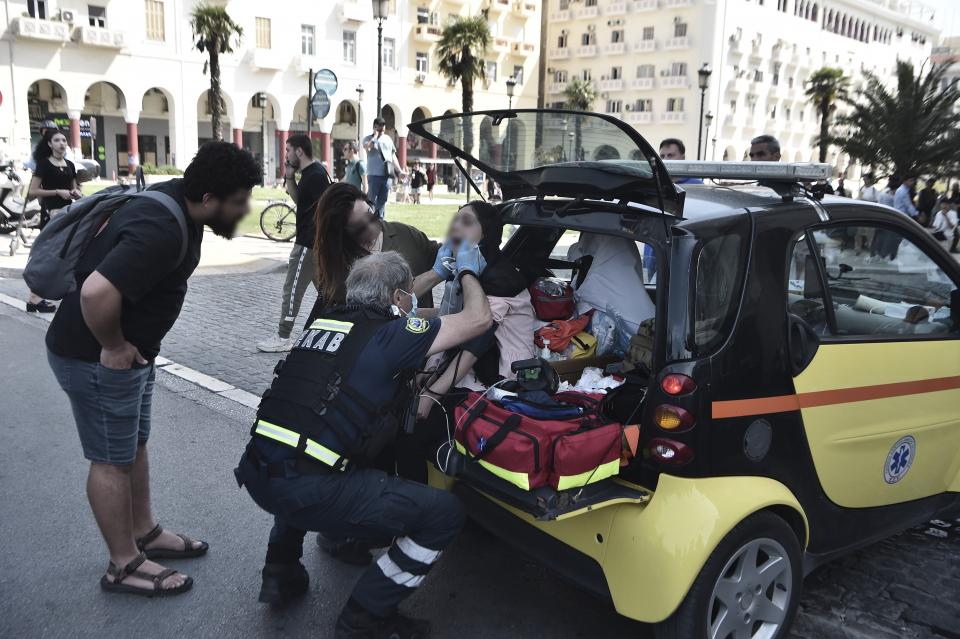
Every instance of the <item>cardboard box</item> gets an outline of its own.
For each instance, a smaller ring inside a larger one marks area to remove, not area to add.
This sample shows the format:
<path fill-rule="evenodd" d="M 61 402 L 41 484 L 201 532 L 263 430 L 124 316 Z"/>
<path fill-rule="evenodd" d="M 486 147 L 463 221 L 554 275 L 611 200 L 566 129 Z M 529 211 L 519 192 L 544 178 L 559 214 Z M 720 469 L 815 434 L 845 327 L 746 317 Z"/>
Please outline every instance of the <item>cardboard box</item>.
<path fill-rule="evenodd" d="M 565 360 L 549 360 L 549 364 L 557 371 L 561 380 L 575 384 L 579 379 L 583 370 L 592 367 L 603 369 L 608 365 L 622 360 L 622 358 L 608 355 L 609 356 L 594 356 L 582 358 Z"/>

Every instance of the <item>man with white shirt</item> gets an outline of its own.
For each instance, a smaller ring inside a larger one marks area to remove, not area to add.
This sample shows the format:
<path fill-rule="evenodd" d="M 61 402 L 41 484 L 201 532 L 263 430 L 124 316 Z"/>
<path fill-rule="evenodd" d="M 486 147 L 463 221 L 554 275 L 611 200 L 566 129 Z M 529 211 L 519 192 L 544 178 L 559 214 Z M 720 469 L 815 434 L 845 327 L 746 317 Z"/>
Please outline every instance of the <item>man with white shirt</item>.
<path fill-rule="evenodd" d="M 363 146 L 367 153 L 367 159 L 366 164 L 368 188 L 367 196 L 374 206 L 378 215 L 381 219 L 385 217 L 385 207 L 388 200 L 391 179 L 394 172 L 394 160 L 396 156 L 396 149 L 392 139 L 385 131 L 385 120 L 378 116 L 373 123 L 374 132 L 363 139 Z"/>
<path fill-rule="evenodd" d="M 934 218 L 932 225 L 932 230 L 934 238 L 942 242 L 952 240 L 950 248 L 950 252 L 955 254 L 960 252 L 957 247 L 960 242 L 960 230 L 958 230 L 958 214 L 952 202 L 945 196 L 940 199 L 939 203 L 940 207 Z"/>
<path fill-rule="evenodd" d="M 879 192 L 875 185 L 876 183 L 876 178 L 874 174 L 870 173 L 863 174 L 864 185 L 859 194 L 858 199 L 871 202 L 879 202 Z"/>
<path fill-rule="evenodd" d="M 902 183 L 897 189 L 894 195 L 894 208 L 912 219 L 917 219 L 919 212 L 913 203 L 912 190 L 916 182 L 916 175 L 906 175 Z"/>

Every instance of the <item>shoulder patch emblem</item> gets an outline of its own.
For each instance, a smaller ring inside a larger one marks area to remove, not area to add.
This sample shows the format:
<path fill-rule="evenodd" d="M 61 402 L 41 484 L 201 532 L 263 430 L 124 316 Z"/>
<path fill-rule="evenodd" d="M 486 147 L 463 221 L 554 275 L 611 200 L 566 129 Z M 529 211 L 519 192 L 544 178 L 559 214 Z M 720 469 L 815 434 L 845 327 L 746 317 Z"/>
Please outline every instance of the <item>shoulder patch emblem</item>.
<path fill-rule="evenodd" d="M 417 317 L 411 317 L 406 320 L 405 328 L 408 331 L 415 334 L 421 334 L 429 330 L 430 324 L 426 319 Z"/>

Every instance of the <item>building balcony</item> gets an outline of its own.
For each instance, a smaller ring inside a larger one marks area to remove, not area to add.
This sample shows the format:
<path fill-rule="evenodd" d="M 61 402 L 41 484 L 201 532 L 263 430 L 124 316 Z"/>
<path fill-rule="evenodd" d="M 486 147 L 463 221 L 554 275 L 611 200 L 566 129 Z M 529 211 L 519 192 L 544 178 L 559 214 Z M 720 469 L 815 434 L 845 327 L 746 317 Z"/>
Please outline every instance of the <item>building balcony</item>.
<path fill-rule="evenodd" d="M 256 70 L 277 71 L 285 69 L 290 59 L 288 55 L 283 55 L 279 52 L 272 49 L 268 49 L 252 48 L 247 55 L 247 63 Z"/>
<path fill-rule="evenodd" d="M 636 78 L 630 81 L 630 88 L 636 90 L 650 90 L 654 88 L 654 79 L 651 77 L 644 78 Z"/>
<path fill-rule="evenodd" d="M 603 51 L 605 55 L 621 55 L 627 53 L 627 47 L 626 43 L 622 42 L 615 43 L 609 43 L 603 46 Z"/>
<path fill-rule="evenodd" d="M 511 0 L 488 0 L 488 9 L 491 14 L 501 14 L 510 10 L 511 8 Z"/>
<path fill-rule="evenodd" d="M 629 3 L 625 1 L 611 1 L 606 4 L 604 8 L 604 15 L 612 17 L 626 15 L 628 11 L 628 7 Z"/>
<path fill-rule="evenodd" d="M 689 88 L 689 77 L 684 75 L 685 76 L 663 76 L 660 80 L 660 86 L 663 88 L 669 88 L 673 89 L 682 88 Z"/>
<path fill-rule="evenodd" d="M 11 30 L 18 38 L 60 43 L 66 43 L 70 38 L 70 25 L 63 22 L 37 19 L 24 16 L 14 17 L 11 23 Z"/>
<path fill-rule="evenodd" d="M 738 37 L 735 35 L 731 35 L 728 40 L 729 44 L 728 50 L 730 56 L 737 57 L 742 56 L 743 52 L 744 52 L 742 44 L 742 38 Z"/>
<path fill-rule="evenodd" d="M 555 60 L 567 59 L 571 56 L 571 48 L 567 47 L 563 47 L 549 50 L 548 55 L 548 59 L 557 59 Z"/>
<path fill-rule="evenodd" d="M 114 49 L 122 49 L 125 45 L 125 32 L 120 30 L 109 29 L 86 26 L 79 26 L 74 29 L 73 39 L 80 44 L 90 46 Z"/>
<path fill-rule="evenodd" d="M 658 9 L 658 0 L 633 0 L 632 7 L 634 13 L 641 12 L 654 11 Z"/>
<path fill-rule="evenodd" d="M 300 75 L 307 75 L 311 69 L 318 70 L 324 67 L 324 65 L 316 56 L 304 55 L 303 54 L 294 57 L 294 63 L 293 67 L 296 73 Z"/>
<path fill-rule="evenodd" d="M 513 12 L 524 17 L 534 17 L 537 13 L 537 3 L 524 0 L 516 0 L 513 5 Z"/>
<path fill-rule="evenodd" d="M 690 47 L 690 39 L 687 35 L 682 37 L 676 37 L 670 38 L 665 41 L 664 48 L 666 50 L 673 50 L 686 49 Z"/>
<path fill-rule="evenodd" d="M 575 8 L 574 14 L 577 19 L 586 19 L 597 18 L 600 14 L 598 4 L 593 6 L 586 6 Z"/>
<path fill-rule="evenodd" d="M 604 79 L 599 81 L 598 85 L 599 91 L 622 91 L 624 88 L 624 80 L 621 78 L 617 79 Z"/>
<path fill-rule="evenodd" d="M 529 42 L 514 42 L 512 45 L 512 54 L 520 56 L 526 56 L 535 55 L 537 52 L 537 45 Z"/>
<path fill-rule="evenodd" d="M 597 54 L 597 45 L 585 45 L 577 48 L 577 57 L 595 57 Z"/>
<path fill-rule="evenodd" d="M 493 38 L 492 43 L 492 51 L 495 53 L 507 53 L 511 51 L 512 42 L 507 38 L 500 36 Z"/>
<path fill-rule="evenodd" d="M 442 32 L 441 26 L 429 24 L 417 24 L 414 31 L 414 39 L 420 42 L 429 43 L 435 43 L 440 39 Z"/>
<path fill-rule="evenodd" d="M 660 119 L 660 123 L 681 123 L 686 121 L 686 112 L 682 111 L 674 111 L 672 112 L 665 112 L 661 114 Z"/>
<path fill-rule="evenodd" d="M 727 90 L 729 93 L 736 94 L 746 93 L 750 87 L 750 82 L 748 78 L 744 77 L 732 78 L 727 85 Z"/>
<path fill-rule="evenodd" d="M 693 6 L 694 2 L 693 0 L 663 0 L 663 7 L 670 9 L 689 7 Z"/>
<path fill-rule="evenodd" d="M 656 49 L 656 39 L 648 39 L 646 40 L 641 40 L 634 42 L 632 48 L 634 52 L 639 53 L 643 53 L 654 52 Z"/>
<path fill-rule="evenodd" d="M 565 10 L 561 10 L 553 11 L 549 13 L 549 20 L 551 23 L 564 22 L 568 22 L 571 18 L 571 13 L 569 9 Z"/>
<path fill-rule="evenodd" d="M 567 82 L 552 82 L 547 85 L 547 92 L 553 94 L 563 94 L 567 87 Z"/>
<path fill-rule="evenodd" d="M 653 113 L 650 111 L 630 111 L 625 114 L 624 120 L 630 124 L 651 124 L 653 121 Z"/>
<path fill-rule="evenodd" d="M 338 18 L 341 23 L 353 22 L 359 23 L 373 20 L 372 3 L 359 0 L 341 0 L 338 7 L 337 12 Z"/>

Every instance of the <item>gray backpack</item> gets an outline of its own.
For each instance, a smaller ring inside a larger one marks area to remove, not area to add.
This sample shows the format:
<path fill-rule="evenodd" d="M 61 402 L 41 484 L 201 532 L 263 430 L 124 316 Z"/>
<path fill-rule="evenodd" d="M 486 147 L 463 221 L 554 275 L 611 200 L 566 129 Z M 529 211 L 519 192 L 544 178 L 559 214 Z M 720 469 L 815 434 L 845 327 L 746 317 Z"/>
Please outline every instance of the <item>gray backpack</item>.
<path fill-rule="evenodd" d="M 82 198 L 72 203 L 53 217 L 35 240 L 22 276 L 32 292 L 46 299 L 60 300 L 77 288 L 76 268 L 90 243 L 110 217 L 133 198 L 148 198 L 162 204 L 176 219 L 180 227 L 182 239 L 177 265 L 181 264 L 186 254 L 188 243 L 187 225 L 185 215 L 177 202 L 170 196 L 156 190 L 138 191 L 135 187 L 113 186 Z"/>

